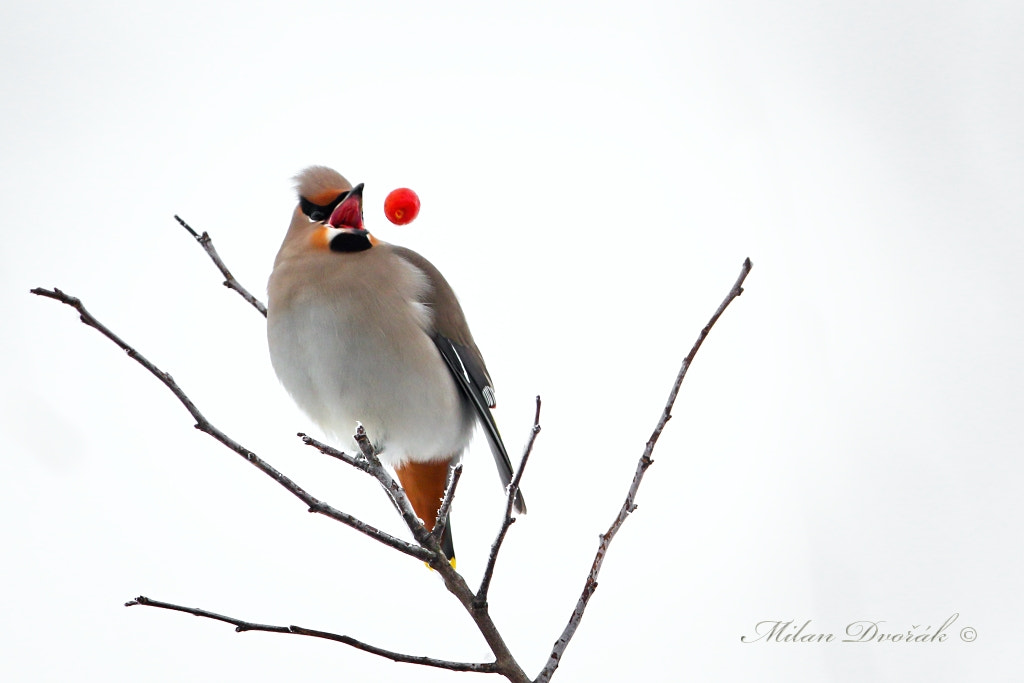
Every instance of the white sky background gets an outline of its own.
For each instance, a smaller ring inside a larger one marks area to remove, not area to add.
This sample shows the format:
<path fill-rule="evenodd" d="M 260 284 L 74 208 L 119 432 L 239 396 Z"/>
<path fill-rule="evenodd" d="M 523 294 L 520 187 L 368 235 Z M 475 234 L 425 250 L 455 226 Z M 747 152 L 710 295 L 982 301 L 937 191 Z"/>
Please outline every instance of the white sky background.
<path fill-rule="evenodd" d="M 0 286 L 5 321 L 0 418 L 2 548 L 0 678 L 6 681 L 467 680 L 474 676 L 402 666 L 326 641 L 257 633 L 237 634 L 224 624 L 122 603 L 139 594 L 263 622 L 332 630 L 400 651 L 470 661 L 486 660 L 486 646 L 435 574 L 344 527 L 310 514 L 281 488 L 201 433 L 164 387 L 61 305 L 28 295 L 31 286 L 61 286 L 177 380 L 210 419 L 324 500 L 398 534 L 402 525 L 373 481 L 302 446 L 293 433 L 312 428 L 279 387 L 268 362 L 262 319 L 230 291 L 172 214 L 208 232 L 238 278 L 260 296 L 294 203 L 290 177 L 309 163 L 329 164 L 366 187 L 368 227 L 429 256 L 456 287 L 497 384 L 501 427 L 512 452 L 521 450 L 539 392 L 545 426 L 524 482 L 531 512 L 511 529 L 491 592 L 492 613 L 525 670 L 536 675 L 574 606 L 598 540 L 617 510 L 680 361 L 749 256 L 755 264 L 746 289 L 715 328 L 691 371 L 632 515 L 613 545 L 596 594 L 555 680 L 999 681 L 1020 675 L 1021 574 L 1022 306 L 1014 275 L 1024 253 L 1023 8 L 1019 3 L 717 3 L 645 2 L 480 9 L 477 4 L 349 3 L 165 3 L 9 3 L 0 10 L 0 143 L 4 226 Z M 461 571 L 476 584 L 502 511 L 499 482 L 483 441 L 470 452 L 453 519 Z M 838 635 L 855 619 L 884 620 L 883 630 L 936 627 L 956 612 L 947 642 L 928 644 L 742 644 L 760 620 L 813 620 L 808 630 Z M 420 218 L 406 228 L 389 225 L 380 207 L 388 190 L 411 186 L 424 201 Z"/>

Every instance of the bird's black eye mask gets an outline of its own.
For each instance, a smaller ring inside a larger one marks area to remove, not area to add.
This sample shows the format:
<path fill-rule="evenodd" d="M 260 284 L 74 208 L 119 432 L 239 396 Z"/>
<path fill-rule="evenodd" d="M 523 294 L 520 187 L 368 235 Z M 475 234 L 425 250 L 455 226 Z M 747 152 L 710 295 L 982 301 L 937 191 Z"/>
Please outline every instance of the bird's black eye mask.
<path fill-rule="evenodd" d="M 300 197 L 300 207 L 302 212 L 312 221 L 321 222 L 327 220 L 331 215 L 334 209 L 348 196 L 349 192 L 341 192 L 333 201 L 326 205 L 318 205 L 309 200 L 304 197 Z"/>

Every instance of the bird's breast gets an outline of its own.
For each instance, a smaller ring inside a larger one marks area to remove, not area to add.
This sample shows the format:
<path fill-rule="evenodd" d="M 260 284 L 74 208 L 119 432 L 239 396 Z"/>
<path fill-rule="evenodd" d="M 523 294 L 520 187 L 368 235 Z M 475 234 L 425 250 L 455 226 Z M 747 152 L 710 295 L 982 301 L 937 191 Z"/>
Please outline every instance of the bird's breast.
<path fill-rule="evenodd" d="M 381 457 L 397 465 L 405 460 L 426 461 L 450 457 L 466 447 L 472 427 L 471 412 L 430 336 L 432 322 L 429 309 L 420 303 L 426 283 L 422 272 L 398 257 L 388 259 L 375 248 L 358 254 L 347 254 L 336 257 L 278 262 L 269 284 L 268 335 L 272 364 L 278 376 L 300 407 L 325 431 L 349 447 L 357 422 L 362 423 L 373 442 L 383 449 Z"/>

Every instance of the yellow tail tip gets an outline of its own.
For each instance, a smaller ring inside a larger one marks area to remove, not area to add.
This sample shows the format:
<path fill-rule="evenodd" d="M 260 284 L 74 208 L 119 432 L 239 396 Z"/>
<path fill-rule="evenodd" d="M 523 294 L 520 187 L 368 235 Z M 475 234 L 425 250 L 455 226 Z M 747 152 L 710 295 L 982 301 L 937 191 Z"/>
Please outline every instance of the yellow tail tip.
<path fill-rule="evenodd" d="M 449 563 L 452 569 L 456 569 L 456 558 L 452 557 L 454 558 L 449 559 Z M 425 565 L 429 570 L 434 571 L 428 562 L 424 562 Z"/>

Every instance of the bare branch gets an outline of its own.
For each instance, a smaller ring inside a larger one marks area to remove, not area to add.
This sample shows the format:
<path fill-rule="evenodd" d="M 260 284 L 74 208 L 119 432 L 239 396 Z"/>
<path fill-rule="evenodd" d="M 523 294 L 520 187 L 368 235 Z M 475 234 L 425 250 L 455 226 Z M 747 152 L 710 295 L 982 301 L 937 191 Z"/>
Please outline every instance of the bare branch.
<path fill-rule="evenodd" d="M 324 454 L 342 461 L 351 466 L 373 476 L 369 462 L 363 457 L 353 457 L 333 447 L 305 434 L 300 432 L 298 436 L 302 439 L 303 443 L 315 448 Z M 383 486 L 385 492 L 401 517 L 404 514 L 401 506 L 386 486 Z"/>
<path fill-rule="evenodd" d="M 448 561 L 441 550 L 437 538 L 433 537 L 416 514 L 399 483 L 391 476 L 380 462 L 375 448 L 370 441 L 363 426 L 359 424 L 354 437 L 364 457 L 365 471 L 374 476 L 392 499 L 415 539 L 423 548 L 429 550 L 433 556 L 426 562 L 434 569 L 436 564 L 448 566 Z"/>
<path fill-rule="evenodd" d="M 476 595 L 476 605 L 487 605 L 487 595 L 494 570 L 498 553 L 509 528 L 515 520 L 512 516 L 513 505 L 518 493 L 522 476 L 536 439 L 541 430 L 539 422 L 541 403 L 539 394 L 536 398 L 535 419 L 519 466 L 507 490 L 507 502 L 502 525 L 496 538 L 492 544 L 488 560 L 479 590 Z"/>
<path fill-rule="evenodd" d="M 267 310 L 265 305 L 243 287 L 233 276 L 217 252 L 212 243 L 212 239 L 206 231 L 200 235 L 181 218 L 175 214 L 176 221 L 190 233 L 203 248 L 225 278 L 223 285 L 235 291 L 266 318 Z"/>
<path fill-rule="evenodd" d="M 496 673 L 497 669 L 495 663 L 470 663 L 449 661 L 420 656 L 407 655 L 370 645 L 349 636 L 310 629 L 298 626 L 279 626 L 253 623 L 201 609 L 182 606 L 150 599 L 144 596 L 140 596 L 124 604 L 127 606 L 148 606 L 177 611 L 234 625 L 236 632 L 258 631 L 299 635 L 321 638 L 346 644 L 363 651 L 399 662 L 433 667 L 455 671 L 462 671 L 484 673 Z"/>
<path fill-rule="evenodd" d="M 516 661 L 490 616 L 487 606 L 475 604 L 475 596 L 461 575 L 456 572 L 441 555 L 442 561 L 430 565 L 441 577 L 448 591 L 456 597 L 467 611 L 486 641 L 496 659 L 495 670 L 513 683 L 529 683 L 530 679 Z"/>
<path fill-rule="evenodd" d="M 402 517 L 418 540 L 418 534 L 421 529 L 424 535 L 423 547 L 427 550 L 431 550 L 430 546 L 425 544 L 426 534 L 431 533 L 426 531 L 407 499 L 403 489 L 390 475 L 380 462 L 373 447 L 365 433 L 365 429 L 360 425 L 357 430 L 355 437 L 362 454 L 358 457 L 354 457 L 303 433 L 297 434 L 305 444 L 315 448 L 322 453 L 340 460 L 374 477 L 383 488 Z"/>
<path fill-rule="evenodd" d="M 374 476 L 392 499 L 419 545 L 406 543 L 316 499 L 287 477 L 211 424 L 169 375 L 159 369 L 91 315 L 78 299 L 60 291 L 35 288 L 31 293 L 59 301 L 76 309 L 82 322 L 103 334 L 167 386 L 195 419 L 195 426 L 237 453 L 306 504 L 310 510 L 335 519 L 395 549 L 424 561 L 440 575 L 446 587 L 463 605 L 484 637 L 495 657 L 494 663 L 462 663 L 401 654 L 372 646 L 347 636 L 295 626 L 277 626 L 251 623 L 199 609 L 189 608 L 140 597 L 126 605 L 145 605 L 183 612 L 233 624 L 237 631 L 255 630 L 317 637 L 337 641 L 391 660 L 453 670 L 500 674 L 514 683 L 527 683 L 529 679 L 515 660 L 488 613 L 487 595 L 499 552 L 509 528 L 514 521 L 512 511 L 524 470 L 540 429 L 539 418 L 541 404 L 538 396 L 534 424 L 519 467 L 509 487 L 505 514 L 501 528 L 492 546 L 480 588 L 475 595 L 461 576 L 449 565 L 438 542 L 462 469 L 458 465 L 453 471 L 434 530 L 427 530 L 415 514 L 402 488 L 381 464 L 376 451 L 361 426 L 355 435 L 362 455 L 351 456 L 300 433 L 304 443 Z M 581 620 L 587 605 L 597 587 L 597 579 L 610 543 L 628 516 L 636 509 L 635 498 L 644 474 L 653 462 L 653 450 L 666 424 L 688 368 L 710 330 L 733 299 L 743 293 L 742 285 L 753 264 L 747 258 L 733 288 L 701 332 L 679 371 L 662 414 L 641 456 L 625 501 L 617 516 L 601 540 L 582 593 L 565 629 L 554 645 L 548 661 L 534 683 L 547 683 L 554 673 Z M 174 216 L 201 245 L 227 279 L 224 284 L 237 292 L 265 316 L 267 308 L 237 283 L 220 258 L 206 233 L 200 236 L 181 219 Z"/>
<path fill-rule="evenodd" d="M 375 476 L 393 499 L 417 542 L 429 551 L 431 556 L 426 563 L 439 574 L 444 582 L 447 590 L 455 596 L 469 613 L 496 658 L 495 665 L 496 671 L 514 683 L 528 683 L 529 679 L 515 659 L 490 616 L 486 605 L 476 605 L 475 596 L 462 576 L 450 565 L 439 544 L 438 538 L 428 531 L 416 515 L 401 486 L 387 472 L 378 459 L 375 449 L 360 424 L 354 437 L 369 466 L 370 473 Z"/>
<path fill-rule="evenodd" d="M 292 480 L 210 423 L 168 373 L 162 371 L 89 313 L 78 298 L 68 295 L 58 289 L 50 290 L 35 287 L 30 293 L 56 300 L 77 310 L 83 323 L 97 330 L 117 345 L 164 384 L 178 399 L 196 421 L 195 428 L 209 435 L 241 456 L 306 504 L 310 512 L 319 513 L 343 523 L 388 546 L 424 561 L 428 561 L 432 555 L 428 550 L 406 542 L 376 528 L 315 498 Z"/>
<path fill-rule="evenodd" d="M 548 683 L 557 668 L 564 652 L 580 623 L 589 600 L 597 588 L 597 579 L 610 543 L 630 513 L 637 509 L 634 501 L 644 474 L 653 462 L 651 457 L 654 448 L 664 428 L 671 416 L 671 411 L 687 371 L 708 333 L 730 303 L 743 292 L 742 284 L 753 266 L 748 257 L 744 262 L 739 276 L 727 296 L 702 330 L 689 353 L 684 359 L 674 382 L 661 416 L 641 456 L 626 498 L 617 516 L 607 532 L 600 537 L 600 543 L 581 595 L 567 625 L 554 645 L 549 659 L 534 683 Z"/>
<path fill-rule="evenodd" d="M 447 519 L 454 496 L 456 488 L 463 472 L 463 466 L 461 462 L 452 467 L 451 475 L 436 518 L 434 528 L 430 531 L 435 538 L 440 539 L 444 532 L 447 523 Z"/>
<path fill-rule="evenodd" d="M 361 425 L 356 431 L 355 438 L 362 454 L 362 459 L 355 457 L 353 465 L 369 473 L 375 477 L 391 498 L 416 540 L 432 556 L 424 561 L 440 575 L 448 591 L 457 598 L 470 615 L 495 657 L 495 671 L 515 683 L 528 683 L 529 679 L 511 653 L 490 616 L 486 604 L 478 604 L 475 595 L 458 572 L 450 566 L 439 545 L 440 535 L 426 529 L 413 510 L 401 486 L 392 478 L 381 464 L 375 450 Z M 341 457 L 342 453 L 308 436 L 303 436 L 303 441 L 329 455 L 348 461 L 352 456 Z M 453 494 L 457 479 L 454 475 L 445 495 Z"/>
<path fill-rule="evenodd" d="M 369 472 L 366 462 L 349 455 L 304 433 L 300 432 L 296 435 L 300 437 L 304 444 L 314 447 L 322 453 L 340 460 L 352 466 L 365 472 Z"/>
<path fill-rule="evenodd" d="M 437 541 L 418 519 L 402 489 L 384 469 L 362 427 L 357 430 L 356 439 L 361 448 L 367 469 L 385 488 L 396 502 L 406 522 L 420 546 L 412 545 L 377 529 L 316 499 L 290 479 L 212 425 L 201 413 L 168 373 L 163 372 L 89 313 L 80 300 L 57 289 L 34 288 L 31 293 L 61 302 L 77 310 L 83 323 L 97 330 L 116 344 L 169 388 L 196 421 L 196 428 L 208 434 L 247 460 L 309 506 L 309 510 L 335 519 L 385 544 L 425 562 L 439 573 L 448 589 L 463 605 L 484 637 L 496 659 L 492 669 L 514 683 L 528 683 L 529 679 L 515 660 L 485 608 L 473 606 L 473 593 L 463 579 L 448 563 Z M 323 632 L 311 632 L 307 635 L 316 635 Z M 232 622 L 226 616 L 222 621 Z M 189 611 L 187 607 L 178 610 Z"/>

